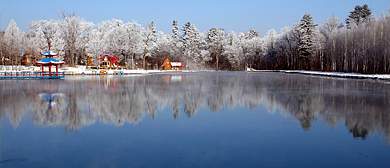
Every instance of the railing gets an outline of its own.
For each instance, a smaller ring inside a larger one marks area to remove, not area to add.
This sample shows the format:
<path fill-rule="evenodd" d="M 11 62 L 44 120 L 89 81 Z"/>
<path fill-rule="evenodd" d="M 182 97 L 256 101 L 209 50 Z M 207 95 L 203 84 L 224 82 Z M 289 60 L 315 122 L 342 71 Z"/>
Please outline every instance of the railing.
<path fill-rule="evenodd" d="M 45 79 L 54 79 L 63 78 L 65 77 L 65 73 L 63 72 L 57 72 L 59 73 L 53 72 L 49 73 L 49 72 L 12 72 L 0 72 L 0 78 L 5 79 L 3 78 L 14 79 L 32 79 L 36 78 Z"/>

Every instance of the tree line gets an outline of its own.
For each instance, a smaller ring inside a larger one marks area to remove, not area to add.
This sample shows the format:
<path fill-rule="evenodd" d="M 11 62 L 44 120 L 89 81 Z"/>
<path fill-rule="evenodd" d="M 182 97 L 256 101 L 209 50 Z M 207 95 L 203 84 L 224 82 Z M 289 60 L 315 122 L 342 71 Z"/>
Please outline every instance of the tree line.
<path fill-rule="evenodd" d="M 1 43 L 0 51 L 2 65 L 6 61 L 13 65 L 20 64 L 21 56 L 31 53 L 36 56 L 48 46 L 53 50 L 60 53 L 64 60 L 71 66 L 86 64 L 86 57 L 90 56 L 97 60 L 103 52 L 118 55 L 120 65 L 129 68 L 140 68 L 149 69 L 158 68 L 166 58 L 175 61 L 183 61 L 188 69 L 243 70 L 245 65 L 255 69 L 311 70 L 368 73 L 390 73 L 390 11 L 377 17 L 371 14 L 371 9 L 366 5 L 361 6 L 357 5 L 349 14 L 345 20 L 345 25 L 339 18 L 332 16 L 321 25 L 314 22 L 311 14 L 306 14 L 297 22 L 282 29 L 280 33 L 273 29 L 269 30 L 262 38 L 258 31 L 251 29 L 246 32 L 225 31 L 221 28 L 212 27 L 207 32 L 200 32 L 195 25 L 189 22 L 180 27 L 178 21 L 174 20 L 172 24 L 172 33 L 166 34 L 157 30 L 154 21 L 144 27 L 135 21 L 125 23 L 121 20 L 117 19 L 108 20 L 95 24 L 70 13 L 63 13 L 58 20 L 39 20 L 31 22 L 27 32 L 23 32 L 18 28 L 16 23 L 12 20 L 7 28 L 0 37 Z"/>

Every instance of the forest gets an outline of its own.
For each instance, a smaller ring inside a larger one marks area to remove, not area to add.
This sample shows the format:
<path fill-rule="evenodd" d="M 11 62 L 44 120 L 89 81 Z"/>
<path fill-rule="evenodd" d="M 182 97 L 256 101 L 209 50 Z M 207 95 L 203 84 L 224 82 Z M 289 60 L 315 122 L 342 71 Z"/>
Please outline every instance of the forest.
<path fill-rule="evenodd" d="M 95 66 L 99 64 L 98 60 L 103 52 L 118 55 L 120 65 L 127 68 L 157 69 L 167 57 L 172 61 L 181 61 L 186 65 L 186 69 L 199 70 L 226 70 L 235 71 L 244 70 L 245 66 L 260 70 L 305 70 L 368 73 L 390 73 L 390 10 L 378 16 L 373 15 L 368 5 L 357 5 L 353 10 L 347 12 L 345 22 L 333 16 L 326 20 L 320 25 L 314 22 L 313 17 L 306 13 L 297 22 L 282 29 L 279 34 L 274 28 L 270 30 L 262 37 L 257 30 L 250 29 L 246 32 L 236 32 L 214 27 L 205 32 L 200 32 L 194 24 L 189 22 L 180 27 L 178 21 L 174 20 L 172 24 L 172 33 L 166 34 L 157 30 L 154 21 L 144 27 L 135 21 L 125 23 L 119 19 L 106 20 L 96 24 L 78 16 L 76 14 L 63 12 L 57 20 L 37 20 L 30 23 L 27 32 L 21 31 L 14 20 L 11 20 L 6 30 L 0 33 L 0 49 L 1 65 L 20 65 L 22 57 L 31 56 L 36 57 L 49 46 L 65 60 L 69 66 L 86 65 L 87 57 L 93 57 Z"/>

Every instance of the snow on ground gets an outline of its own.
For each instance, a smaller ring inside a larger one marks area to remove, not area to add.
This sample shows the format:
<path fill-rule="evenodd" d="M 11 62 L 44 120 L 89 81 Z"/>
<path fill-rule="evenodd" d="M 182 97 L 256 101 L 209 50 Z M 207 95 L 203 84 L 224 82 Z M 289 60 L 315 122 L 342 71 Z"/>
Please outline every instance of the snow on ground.
<path fill-rule="evenodd" d="M 94 74 L 101 73 L 102 69 L 87 69 L 86 66 L 79 66 L 75 67 L 62 67 L 58 69 L 59 72 L 63 72 L 67 75 L 89 75 Z M 29 67 L 23 66 L 0 66 L 0 73 L 3 72 L 41 72 L 41 67 L 35 66 L 27 66 Z M 108 75 L 112 75 L 117 72 L 121 71 L 125 74 L 145 74 L 152 73 L 171 72 L 178 72 L 173 70 L 172 71 L 154 70 L 135 69 L 133 70 L 121 70 L 117 69 L 119 70 L 104 70 Z M 52 66 L 51 71 L 55 73 L 55 66 Z M 48 72 L 48 67 L 45 67 L 45 72 Z M 194 72 L 192 71 L 181 71 L 184 72 Z"/>
<path fill-rule="evenodd" d="M 328 72 L 310 71 L 303 71 L 285 70 L 287 71 L 282 71 L 280 72 L 290 73 L 294 73 L 307 75 L 326 76 L 333 77 L 348 78 L 367 79 L 375 79 L 386 80 L 390 80 L 390 75 L 386 74 L 366 74 L 352 73 L 334 72 Z"/>

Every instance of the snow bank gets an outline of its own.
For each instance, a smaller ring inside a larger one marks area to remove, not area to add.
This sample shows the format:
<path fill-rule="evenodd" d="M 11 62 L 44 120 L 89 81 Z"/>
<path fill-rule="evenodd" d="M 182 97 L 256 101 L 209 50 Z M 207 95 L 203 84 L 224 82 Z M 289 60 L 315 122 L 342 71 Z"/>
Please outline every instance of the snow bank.
<path fill-rule="evenodd" d="M 369 74 L 371 75 L 365 74 L 351 73 L 333 72 L 328 72 L 310 71 L 299 71 L 287 70 L 285 71 L 278 71 L 281 72 L 288 73 L 292 73 L 308 75 L 325 76 L 334 77 L 347 78 L 366 79 L 373 79 L 386 80 L 390 80 L 390 75 L 384 74 Z"/>

